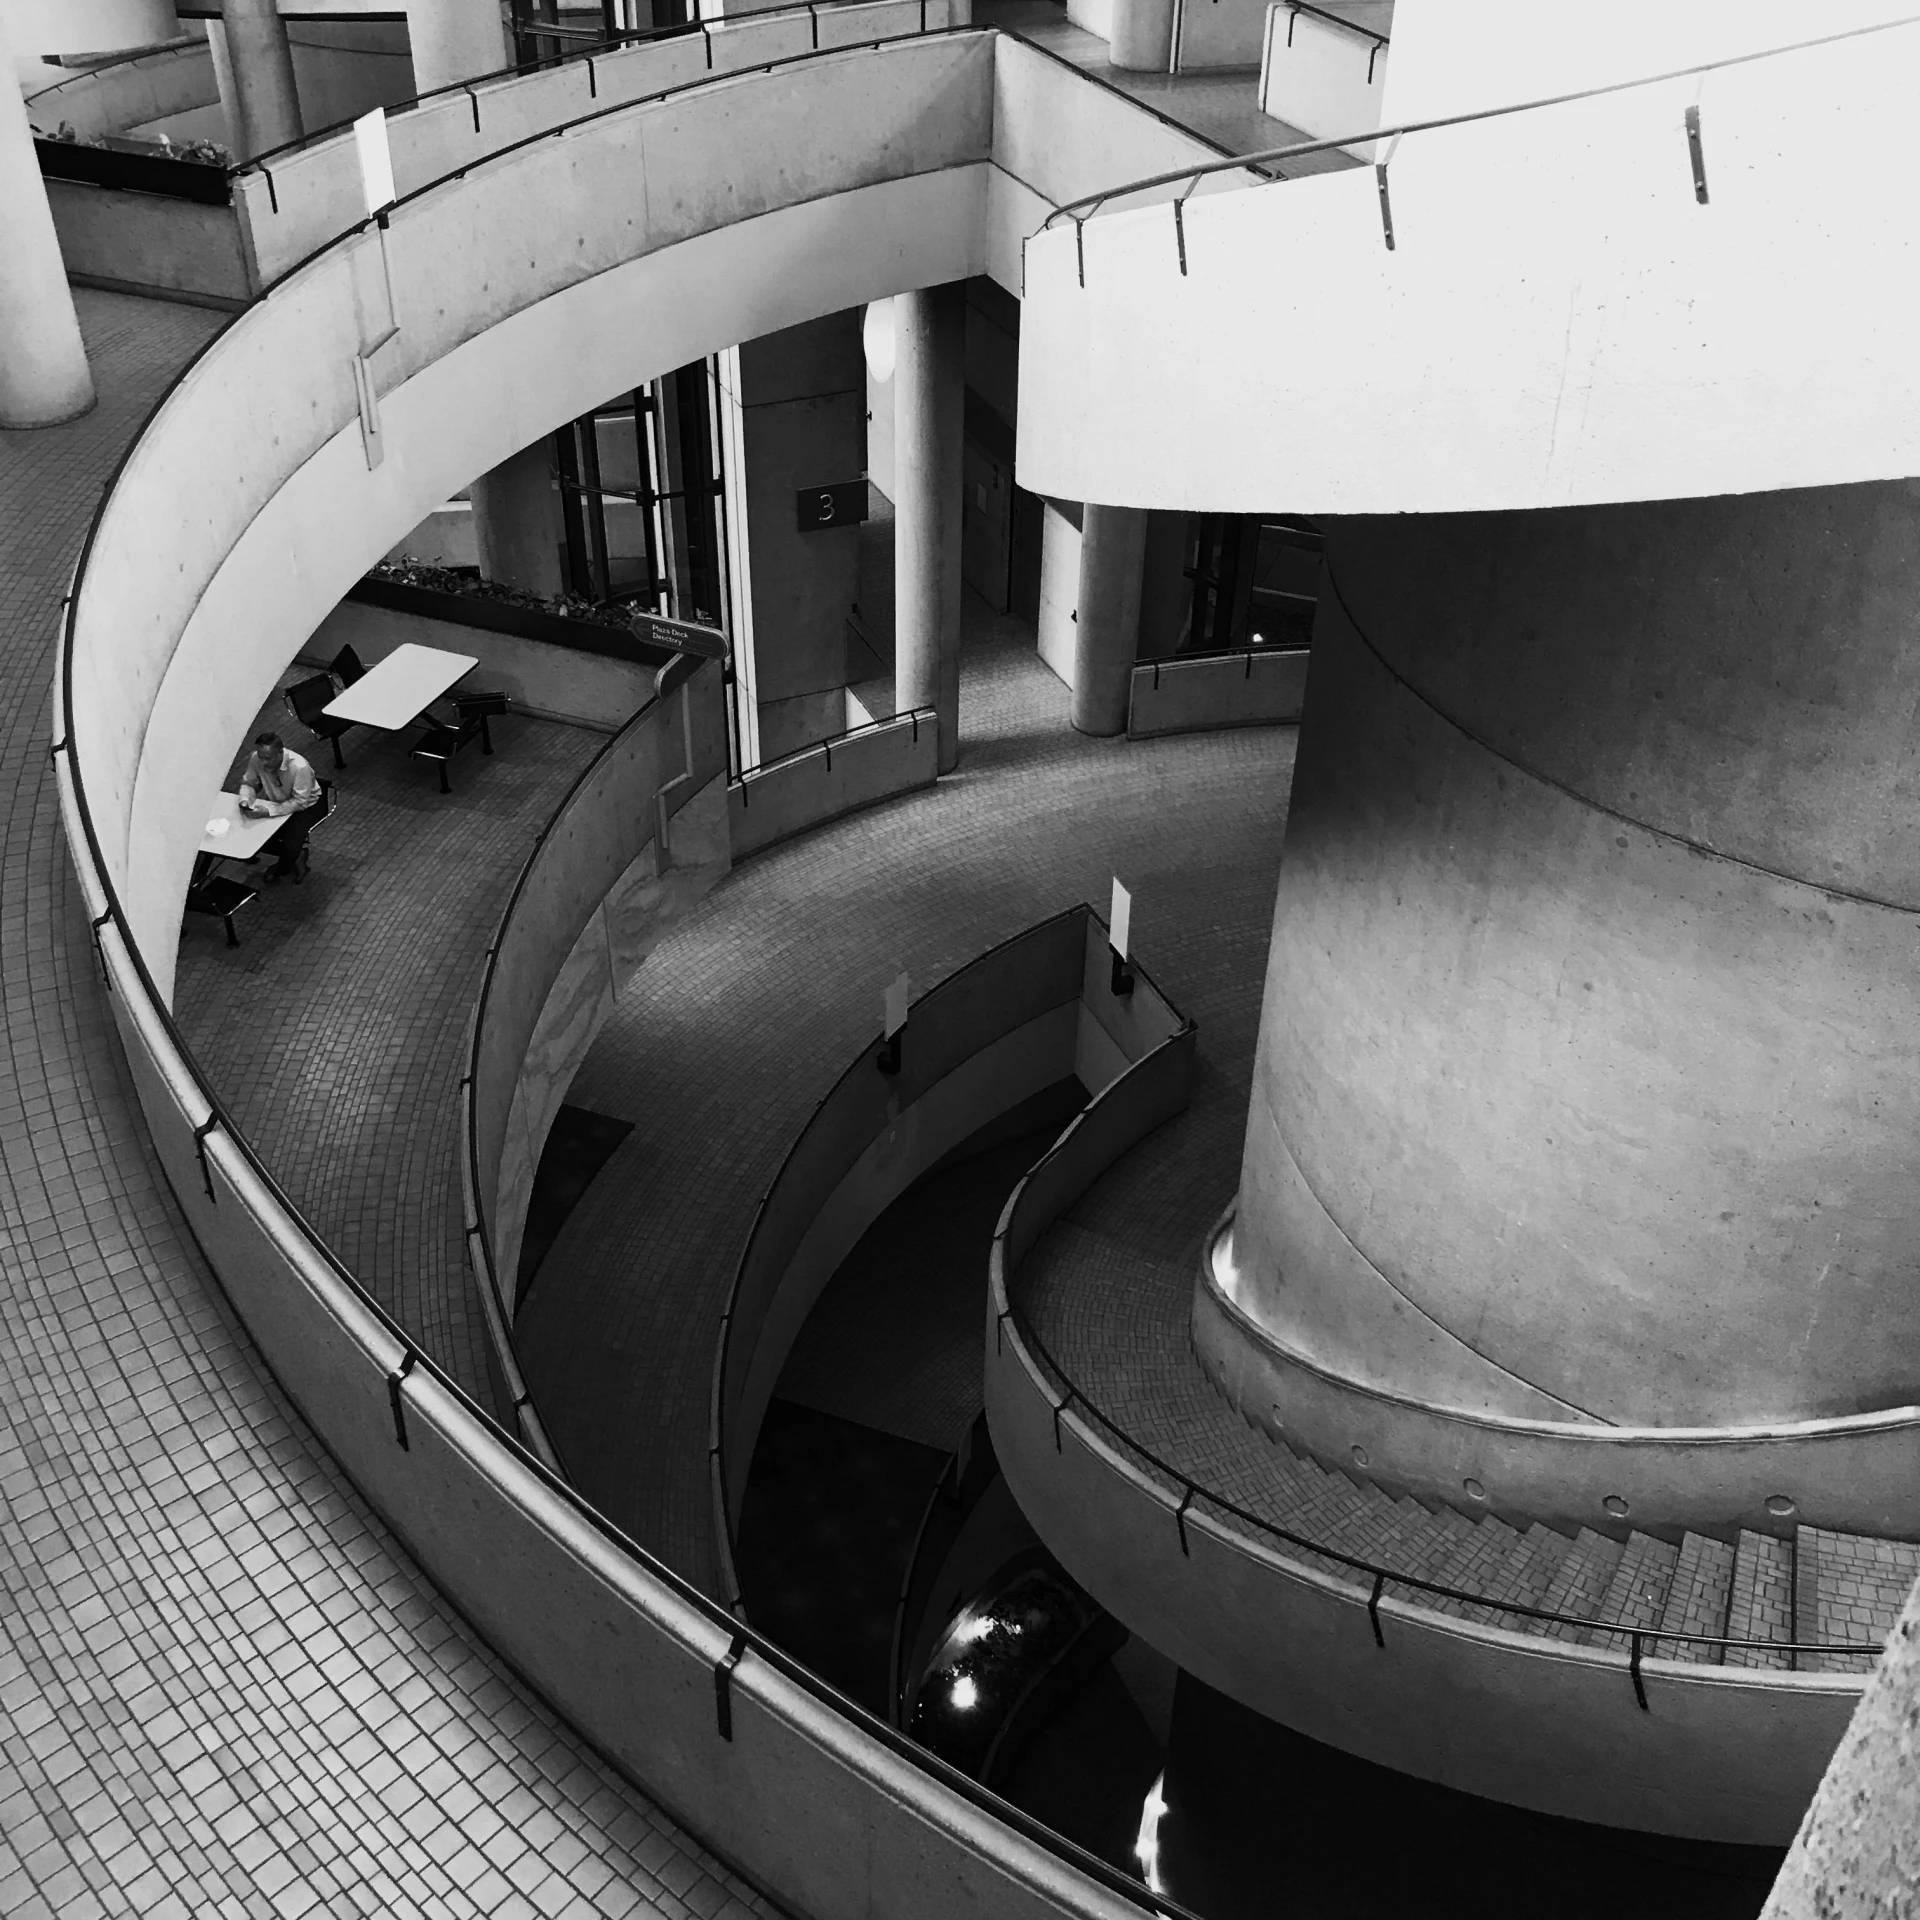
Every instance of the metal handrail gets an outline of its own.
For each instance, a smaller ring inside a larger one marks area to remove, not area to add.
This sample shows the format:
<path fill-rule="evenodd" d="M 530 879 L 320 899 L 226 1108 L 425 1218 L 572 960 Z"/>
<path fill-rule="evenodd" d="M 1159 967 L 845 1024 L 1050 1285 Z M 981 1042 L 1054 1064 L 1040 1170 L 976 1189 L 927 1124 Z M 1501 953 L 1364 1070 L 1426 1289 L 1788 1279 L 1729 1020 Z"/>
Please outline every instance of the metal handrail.
<path fill-rule="evenodd" d="M 1374 42 L 1376 50 L 1390 45 L 1390 35 L 1377 32 L 1318 6 L 1308 4 L 1308 0 L 1285 0 L 1291 14 L 1304 13 L 1358 36 Z"/>
<path fill-rule="evenodd" d="M 740 787 L 762 775 L 812 754 L 824 752 L 830 769 L 832 750 L 848 741 L 910 720 L 913 724 L 913 736 L 916 743 L 921 720 L 937 720 L 937 709 L 923 705 L 872 719 L 838 733 L 801 745 L 769 760 L 764 760 L 729 777 L 729 786 Z"/>
<path fill-rule="evenodd" d="M 1805 1654 L 1879 1656 L 1885 1652 L 1885 1641 L 1802 1643 L 1633 1626 L 1569 1614 L 1465 1590 L 1395 1569 L 1311 1538 L 1246 1510 L 1155 1454 L 1090 1401 L 1040 1339 L 1028 1318 L 1014 1305 L 1009 1284 L 1006 1304 L 996 1316 L 996 1342 L 1009 1319 L 1026 1349 L 1054 1377 L 1064 1395 L 1054 1409 L 1057 1444 L 1059 1416 L 1077 1404 L 1092 1421 L 1182 1492 L 1176 1515 L 1183 1551 L 1187 1551 L 1185 1516 L 1197 1499 L 1260 1532 L 1364 1576 L 1371 1584 L 1375 1636 L 1380 1639 L 1377 1604 L 1387 1586 L 1407 1587 L 1417 1592 L 1539 1622 L 1631 1638 L 1636 1669 L 1643 1644 L 1670 1641 L 1787 1655 Z M 1052 1158 L 1056 1148 L 1036 1164 L 1030 1179 Z"/>
<path fill-rule="evenodd" d="M 1433 130 L 1491 120 L 1653 86 L 1677 79 L 1733 68 L 1920 23 L 1920 14 L 1850 29 L 1770 49 L 1695 64 L 1654 75 L 1551 96 L 1389 126 L 1368 127 L 1340 136 L 1303 142 L 1149 176 L 1070 201 L 1050 212 L 1039 231 L 1047 231 L 1063 215 L 1080 226 L 1110 200 L 1185 181 L 1195 183 L 1174 204 L 1181 207 L 1203 177 L 1239 168 L 1272 165 L 1288 160 Z"/>

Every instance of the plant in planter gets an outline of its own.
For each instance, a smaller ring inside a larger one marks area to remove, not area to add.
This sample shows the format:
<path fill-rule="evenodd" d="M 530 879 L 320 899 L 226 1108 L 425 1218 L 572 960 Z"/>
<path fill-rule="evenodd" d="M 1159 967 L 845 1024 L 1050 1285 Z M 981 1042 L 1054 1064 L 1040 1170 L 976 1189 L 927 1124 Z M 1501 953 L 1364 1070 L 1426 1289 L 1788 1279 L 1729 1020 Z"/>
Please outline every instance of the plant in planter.
<path fill-rule="evenodd" d="M 452 593 L 623 630 L 631 624 L 629 610 L 616 605 L 603 605 L 573 594 L 550 598 L 482 577 L 475 569 L 445 567 L 404 554 L 382 561 L 372 569 L 370 577 L 434 591 Z"/>

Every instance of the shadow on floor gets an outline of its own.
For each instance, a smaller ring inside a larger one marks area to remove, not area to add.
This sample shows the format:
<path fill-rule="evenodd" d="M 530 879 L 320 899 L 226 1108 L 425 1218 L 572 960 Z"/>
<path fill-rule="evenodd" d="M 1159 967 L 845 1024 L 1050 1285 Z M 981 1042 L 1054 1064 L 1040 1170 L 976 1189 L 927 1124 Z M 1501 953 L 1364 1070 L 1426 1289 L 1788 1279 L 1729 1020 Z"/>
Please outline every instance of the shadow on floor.
<path fill-rule="evenodd" d="M 516 1310 L 529 1296 L 540 1266 L 571 1211 L 623 1139 L 633 1130 L 632 1123 L 563 1103 L 552 1123 L 536 1174 L 527 1209 L 516 1279 Z"/>

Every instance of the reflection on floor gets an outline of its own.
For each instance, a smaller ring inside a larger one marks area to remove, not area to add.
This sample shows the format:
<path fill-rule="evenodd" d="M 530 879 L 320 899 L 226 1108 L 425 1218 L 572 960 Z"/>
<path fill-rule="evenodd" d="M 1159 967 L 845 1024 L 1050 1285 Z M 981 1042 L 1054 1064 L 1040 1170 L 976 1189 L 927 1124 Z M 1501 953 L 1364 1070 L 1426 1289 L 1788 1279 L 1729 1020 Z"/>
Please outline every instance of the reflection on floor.
<path fill-rule="evenodd" d="M 1760 1911 L 1782 1855 L 1778 1850 L 1663 1839 L 1540 1815 L 1418 1781 L 1317 1744 L 1261 1718 L 1183 1673 L 1176 1694 L 1160 1844 L 1164 1891 L 1213 1920 L 1261 1920 L 1282 1911 L 1292 1920 L 1408 1920 L 1408 1916 L 1471 1913 L 1478 1920 L 1611 1920 L 1628 1912 L 1640 1920 L 1746 1920 Z"/>
<path fill-rule="evenodd" d="M 629 1122 L 563 1103 L 553 1120 L 536 1172 L 527 1207 L 516 1280 L 515 1304 L 524 1303 L 546 1254 L 567 1217 L 606 1162 L 633 1127 Z"/>

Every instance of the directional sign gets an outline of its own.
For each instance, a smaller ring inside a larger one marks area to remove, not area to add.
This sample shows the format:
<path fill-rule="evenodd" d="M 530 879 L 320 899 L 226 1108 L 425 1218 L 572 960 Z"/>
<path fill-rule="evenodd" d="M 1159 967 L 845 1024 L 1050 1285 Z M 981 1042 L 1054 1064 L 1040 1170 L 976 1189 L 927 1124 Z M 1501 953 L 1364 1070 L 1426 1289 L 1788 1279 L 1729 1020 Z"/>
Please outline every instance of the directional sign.
<path fill-rule="evenodd" d="M 798 530 L 804 533 L 860 523 L 868 518 L 868 483 L 864 478 L 797 490 L 796 497 Z"/>
<path fill-rule="evenodd" d="M 634 612 L 629 619 L 630 628 L 640 639 L 661 648 L 706 658 L 725 659 L 729 653 L 725 634 L 716 628 L 668 619 L 643 612 Z"/>

